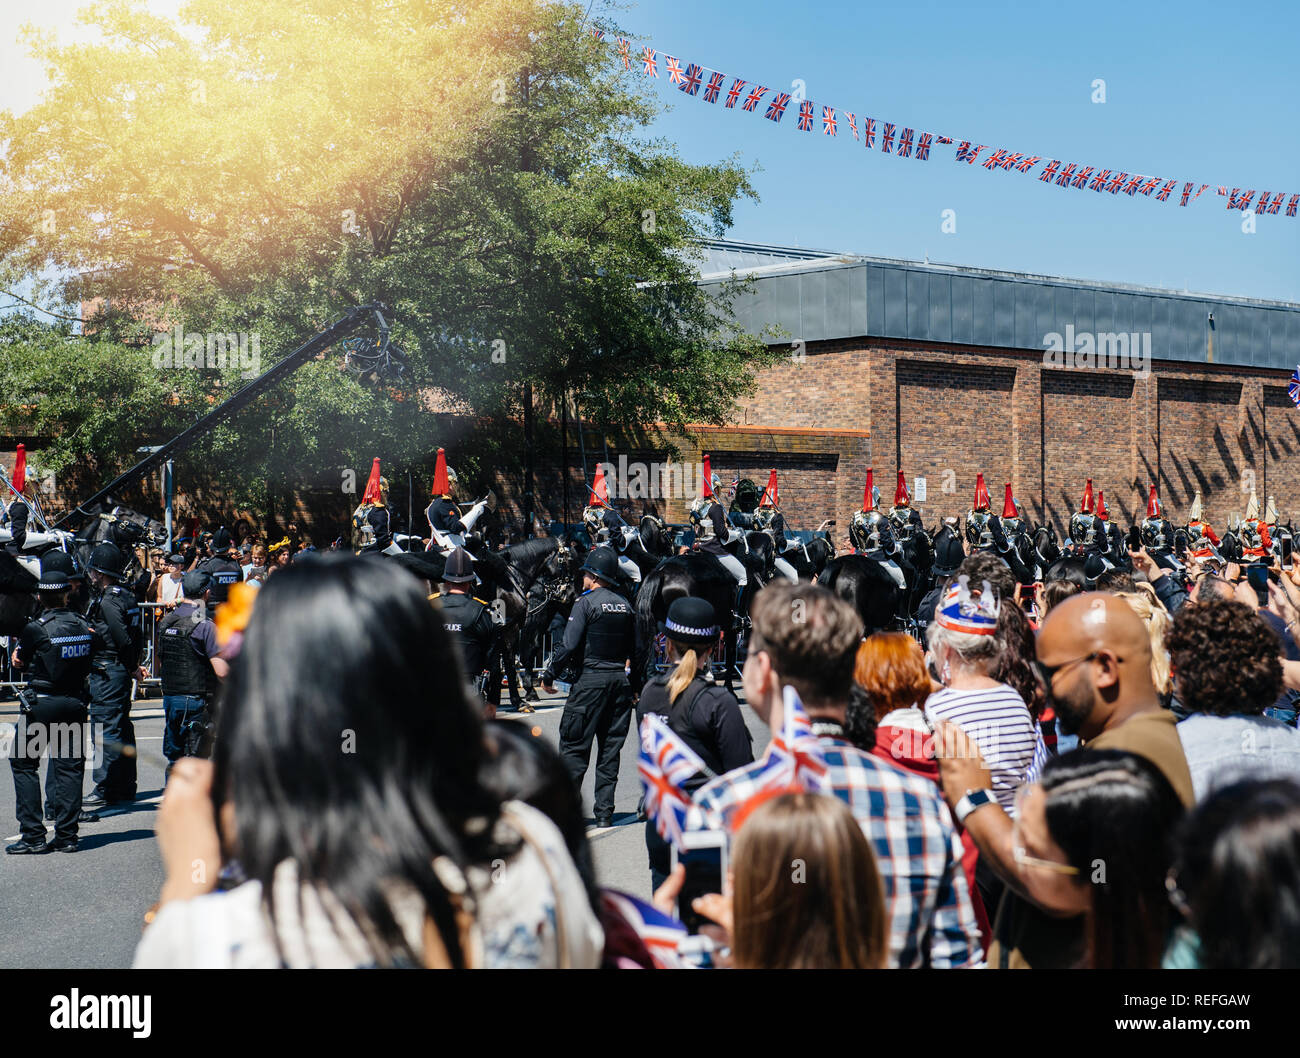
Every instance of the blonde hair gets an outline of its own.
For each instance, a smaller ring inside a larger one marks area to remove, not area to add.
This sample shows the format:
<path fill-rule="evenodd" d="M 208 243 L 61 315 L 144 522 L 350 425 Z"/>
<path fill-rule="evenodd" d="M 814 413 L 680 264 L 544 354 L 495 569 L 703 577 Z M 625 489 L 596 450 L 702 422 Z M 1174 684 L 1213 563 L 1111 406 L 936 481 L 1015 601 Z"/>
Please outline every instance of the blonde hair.
<path fill-rule="evenodd" d="M 670 639 L 669 643 L 673 654 L 679 658 L 678 663 L 667 683 L 669 703 L 673 704 L 682 692 L 686 689 L 697 675 L 702 659 L 712 656 L 713 646 L 701 650 L 695 646 L 681 643 Z"/>
<path fill-rule="evenodd" d="M 1135 591 L 1114 593 L 1124 600 L 1143 622 L 1147 629 L 1151 646 L 1151 676 L 1157 692 L 1163 695 L 1170 692 L 1172 685 L 1170 657 L 1165 645 L 1166 634 L 1171 624 L 1170 616 L 1151 586 L 1146 583 L 1138 583 Z"/>

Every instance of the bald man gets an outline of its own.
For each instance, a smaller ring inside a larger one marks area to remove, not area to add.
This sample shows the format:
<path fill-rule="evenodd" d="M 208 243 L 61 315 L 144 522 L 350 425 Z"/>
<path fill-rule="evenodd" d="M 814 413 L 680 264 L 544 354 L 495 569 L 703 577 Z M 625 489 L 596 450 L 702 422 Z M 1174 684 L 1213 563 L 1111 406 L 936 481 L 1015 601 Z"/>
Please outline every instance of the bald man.
<path fill-rule="evenodd" d="M 1185 806 L 1194 804 L 1193 784 L 1172 713 L 1162 707 L 1151 677 L 1151 646 L 1146 626 L 1127 603 L 1114 595 L 1094 592 L 1072 596 L 1051 609 L 1038 635 L 1036 669 L 1063 732 L 1080 736 L 1084 750 L 1119 749 L 1146 758 L 1164 774 Z M 935 745 L 945 799 L 977 845 L 982 859 L 1008 883 L 1008 891 L 998 910 L 989 965 L 1050 968 L 1072 966 L 1080 956 L 1082 919 L 1052 917 L 1028 900 L 1014 857 L 1013 821 L 997 803 L 985 803 L 982 793 L 992 789 L 991 777 L 975 745 L 954 725 L 943 724 Z"/>

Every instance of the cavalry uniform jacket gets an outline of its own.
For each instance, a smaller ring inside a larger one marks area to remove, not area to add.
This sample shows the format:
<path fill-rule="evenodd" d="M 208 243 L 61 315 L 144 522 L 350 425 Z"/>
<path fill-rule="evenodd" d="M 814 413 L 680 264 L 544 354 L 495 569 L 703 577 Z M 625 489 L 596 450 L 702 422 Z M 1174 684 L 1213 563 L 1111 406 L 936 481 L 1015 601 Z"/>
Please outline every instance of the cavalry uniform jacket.
<path fill-rule="evenodd" d="M 466 533 L 466 527 L 460 519 L 460 513 L 456 504 L 445 497 L 441 497 L 434 500 L 426 510 L 426 515 L 432 527 L 441 532 L 452 534 L 462 534 Z"/>
<path fill-rule="evenodd" d="M 717 556 L 730 554 L 723 545 L 730 535 L 730 528 L 722 504 L 715 500 L 711 504 L 705 516 L 701 521 L 696 540 L 699 550 Z"/>

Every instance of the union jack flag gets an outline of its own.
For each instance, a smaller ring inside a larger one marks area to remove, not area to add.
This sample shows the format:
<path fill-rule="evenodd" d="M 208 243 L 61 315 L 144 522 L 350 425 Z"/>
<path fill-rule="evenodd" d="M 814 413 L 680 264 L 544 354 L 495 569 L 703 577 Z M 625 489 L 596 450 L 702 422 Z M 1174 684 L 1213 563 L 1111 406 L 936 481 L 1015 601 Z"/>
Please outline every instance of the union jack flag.
<path fill-rule="evenodd" d="M 1289 199 L 1286 212 L 1286 216 L 1294 218 L 1297 214 L 1297 205 L 1300 204 L 1300 194 L 1295 194 Z"/>
<path fill-rule="evenodd" d="M 643 53 L 644 73 L 649 76 L 658 78 L 657 68 L 656 53 L 654 48 L 645 47 Z"/>
<path fill-rule="evenodd" d="M 962 141 L 958 148 L 955 160 L 960 161 L 965 161 L 969 164 L 973 164 L 981 150 L 987 145 L 980 145 L 972 147 L 970 141 Z"/>
<path fill-rule="evenodd" d="M 837 121 L 834 107 L 823 106 L 822 111 L 823 131 L 825 135 L 833 136 L 837 136 Z"/>
<path fill-rule="evenodd" d="M 665 56 L 665 62 L 671 83 L 680 84 L 685 78 L 678 59 L 671 56 Z"/>
<path fill-rule="evenodd" d="M 766 87 L 756 86 L 748 95 L 742 107 L 743 110 L 752 112 L 760 101 L 762 96 L 769 90 Z"/>
<path fill-rule="evenodd" d="M 1003 149 L 995 149 L 994 153 L 987 158 L 983 164 L 984 167 L 991 170 L 1003 166 L 1004 161 L 1008 158 L 1009 152 Z"/>
<path fill-rule="evenodd" d="M 908 128 L 904 128 L 899 135 L 897 154 L 904 157 L 911 157 L 913 146 L 914 129 Z"/>
<path fill-rule="evenodd" d="M 935 142 L 939 144 L 947 144 L 949 145 L 953 143 L 953 138 L 945 136 L 937 136 Z"/>
<path fill-rule="evenodd" d="M 1233 188 L 1229 197 L 1228 210 L 1237 209 L 1244 211 L 1248 209 L 1255 193 L 1253 189 L 1246 192 L 1243 197 L 1238 198 L 1239 188 Z"/>
<path fill-rule="evenodd" d="M 859 134 L 856 116 L 853 112 L 845 111 L 844 113 L 855 139 L 860 139 Z"/>
<path fill-rule="evenodd" d="M 630 894 L 614 889 L 602 888 L 600 894 L 602 902 L 629 925 L 645 945 L 656 967 L 663 969 L 690 968 L 690 963 L 678 955 L 679 942 L 688 936 L 688 931 L 680 921 L 660 911 L 651 904 Z"/>
<path fill-rule="evenodd" d="M 928 160 L 930 153 L 932 142 L 932 134 L 923 131 L 917 144 L 915 156 L 917 160 Z"/>
<path fill-rule="evenodd" d="M 1087 183 L 1089 175 L 1094 171 L 1094 167 L 1089 166 L 1080 170 L 1070 185 L 1076 189 L 1083 189 Z"/>
<path fill-rule="evenodd" d="M 1293 402 L 1300 408 L 1300 366 L 1293 373 L 1288 388 L 1288 395 Z"/>
<path fill-rule="evenodd" d="M 687 811 L 692 799 L 682 789 L 683 783 L 700 773 L 711 779 L 712 774 L 704 763 L 657 714 L 648 714 L 641 723 L 641 750 L 638 768 L 644 791 L 644 807 L 647 814 L 654 822 L 659 833 L 665 840 L 680 847 L 680 838 L 685 829 Z"/>
<path fill-rule="evenodd" d="M 1221 185 L 1217 187 L 1217 194 L 1220 196 L 1227 196 L 1227 190 L 1226 186 Z"/>
<path fill-rule="evenodd" d="M 1076 164 L 1070 163 L 1062 170 L 1055 182 L 1059 186 L 1065 187 L 1070 185 L 1077 168 Z"/>
<path fill-rule="evenodd" d="M 734 79 L 732 85 L 728 91 L 725 107 L 729 109 L 734 108 L 740 94 L 747 82 L 741 79 Z"/>
<path fill-rule="evenodd" d="M 1161 202 L 1167 201 L 1172 191 L 1177 184 L 1177 180 L 1171 180 L 1166 182 L 1157 195 L 1157 200 Z"/>
<path fill-rule="evenodd" d="M 1106 169 L 1100 171 L 1093 179 L 1089 187 L 1092 190 L 1100 192 L 1104 189 L 1111 174 L 1112 170 Z"/>
<path fill-rule="evenodd" d="M 1110 193 L 1115 194 L 1121 189 L 1128 176 L 1127 172 L 1120 172 L 1115 176 L 1107 186 L 1106 190 Z"/>
<path fill-rule="evenodd" d="M 604 39 L 605 35 L 605 31 L 598 28 L 593 28 L 589 31 L 595 40 L 600 41 Z"/>
<path fill-rule="evenodd" d="M 1020 153 L 1010 153 L 1001 161 L 1000 166 L 1003 170 L 1009 170 L 1014 167 L 1023 160 L 1024 156 Z"/>
<path fill-rule="evenodd" d="M 1032 169 L 1041 159 L 1041 156 L 1032 156 L 1025 159 L 1014 166 L 1018 172 L 1025 173 Z"/>
<path fill-rule="evenodd" d="M 692 63 L 688 65 L 685 75 L 679 85 L 679 90 L 689 95 L 696 95 L 700 87 L 703 72 L 700 66 Z"/>
<path fill-rule="evenodd" d="M 760 789 L 798 785 L 812 793 L 829 794 L 833 792 L 821 742 L 813 732 L 811 722 L 796 691 L 787 685 L 783 691 L 784 704 L 782 730 L 772 741 L 768 757 L 768 765 L 760 781 Z"/>
<path fill-rule="evenodd" d="M 1142 177 L 1138 176 L 1132 176 L 1122 190 L 1131 197 L 1142 183 Z"/>
<path fill-rule="evenodd" d="M 1160 184 L 1160 179 L 1159 177 L 1145 179 L 1138 191 L 1149 198 L 1152 193 Z"/>
<path fill-rule="evenodd" d="M 798 128 L 803 131 L 811 131 L 814 119 L 814 105 L 812 101 L 805 99 L 800 102 L 798 120 Z"/>
<path fill-rule="evenodd" d="M 769 105 L 765 116 L 770 120 L 779 123 L 789 102 L 791 97 L 789 93 L 778 93 Z"/>
<path fill-rule="evenodd" d="M 1057 176 L 1061 162 L 1057 160 L 1053 160 L 1048 164 L 1040 175 L 1039 180 L 1045 182 L 1050 182 Z"/>
<path fill-rule="evenodd" d="M 873 147 L 875 139 L 875 132 L 876 128 L 874 119 L 866 116 L 863 120 L 863 134 L 864 146 L 868 149 Z"/>
<path fill-rule="evenodd" d="M 1194 185 L 1192 182 L 1185 183 L 1181 193 L 1180 206 L 1186 206 L 1189 200 L 1189 196 Z M 1192 201 L 1210 185 L 1202 184 L 1196 195 L 1191 197 Z"/>
<path fill-rule="evenodd" d="M 703 98 L 708 102 L 715 104 L 719 96 L 724 75 L 719 72 L 715 72 L 710 75 L 709 82 L 705 89 Z"/>
<path fill-rule="evenodd" d="M 881 142 L 881 151 L 887 153 L 891 153 L 896 129 L 895 124 L 886 122 L 882 125 Z"/>
<path fill-rule="evenodd" d="M 1271 215 L 1277 214 L 1279 210 L 1286 193 L 1278 193 L 1273 198 L 1268 208 L 1267 212 Z"/>
<path fill-rule="evenodd" d="M 626 69 L 630 69 L 630 43 L 628 39 L 624 38 L 619 38 L 618 49 L 618 53 Z"/>

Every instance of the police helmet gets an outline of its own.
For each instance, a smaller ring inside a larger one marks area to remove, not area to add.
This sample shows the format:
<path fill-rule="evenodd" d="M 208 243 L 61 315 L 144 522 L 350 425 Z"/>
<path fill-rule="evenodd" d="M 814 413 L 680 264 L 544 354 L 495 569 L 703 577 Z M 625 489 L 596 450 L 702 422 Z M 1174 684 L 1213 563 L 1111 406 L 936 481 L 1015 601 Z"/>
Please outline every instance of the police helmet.
<path fill-rule="evenodd" d="M 619 569 L 617 557 L 613 549 L 607 546 L 599 546 L 590 551 L 581 570 L 595 576 L 612 584 L 617 582 L 619 575 Z"/>
<path fill-rule="evenodd" d="M 126 559 L 119 547 L 111 542 L 105 541 L 95 546 L 90 557 L 90 569 L 115 579 L 121 580 L 126 563 Z"/>

